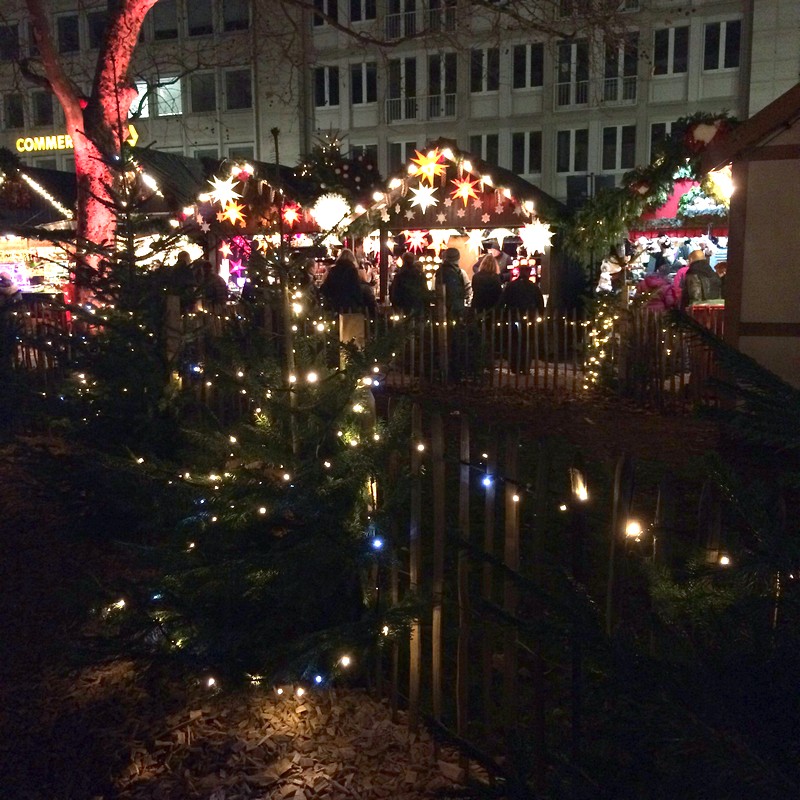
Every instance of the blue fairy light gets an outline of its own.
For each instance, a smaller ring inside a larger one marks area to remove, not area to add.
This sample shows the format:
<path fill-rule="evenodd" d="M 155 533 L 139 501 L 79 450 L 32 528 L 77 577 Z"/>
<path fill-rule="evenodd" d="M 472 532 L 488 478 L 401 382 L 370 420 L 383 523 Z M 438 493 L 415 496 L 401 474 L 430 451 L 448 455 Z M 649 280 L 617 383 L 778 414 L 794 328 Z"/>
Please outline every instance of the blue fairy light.
<path fill-rule="evenodd" d="M 372 545 L 373 549 L 378 550 L 382 549 L 384 544 L 383 540 L 379 537 L 375 537 L 372 541 Z"/>

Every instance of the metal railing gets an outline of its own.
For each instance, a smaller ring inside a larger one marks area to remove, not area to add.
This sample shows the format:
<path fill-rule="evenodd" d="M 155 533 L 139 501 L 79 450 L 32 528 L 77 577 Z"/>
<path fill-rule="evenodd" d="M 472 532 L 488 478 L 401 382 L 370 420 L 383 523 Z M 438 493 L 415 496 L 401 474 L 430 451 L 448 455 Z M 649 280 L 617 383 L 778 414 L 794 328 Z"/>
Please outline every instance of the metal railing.
<path fill-rule="evenodd" d="M 399 98 L 388 98 L 386 101 L 386 118 L 387 122 L 391 122 L 418 119 L 419 106 L 417 97 L 401 97 Z"/>
<path fill-rule="evenodd" d="M 413 36 L 417 31 L 416 11 L 404 12 L 386 15 L 385 20 L 385 31 L 387 39 L 396 39 L 408 36 Z"/>
<path fill-rule="evenodd" d="M 429 95 L 427 99 L 427 111 L 428 119 L 434 119 L 456 117 L 456 103 L 457 95 L 453 93 L 451 94 L 443 94 Z"/>
<path fill-rule="evenodd" d="M 637 76 L 619 76 L 617 77 L 605 78 L 603 84 L 603 101 L 606 103 L 618 103 L 622 104 L 635 103 L 637 99 L 638 81 Z"/>
<path fill-rule="evenodd" d="M 588 104 L 589 96 L 589 89 L 590 81 L 581 81 L 561 82 L 556 84 L 555 88 L 556 98 L 555 102 L 557 107 L 561 108 L 569 106 L 582 106 Z"/>

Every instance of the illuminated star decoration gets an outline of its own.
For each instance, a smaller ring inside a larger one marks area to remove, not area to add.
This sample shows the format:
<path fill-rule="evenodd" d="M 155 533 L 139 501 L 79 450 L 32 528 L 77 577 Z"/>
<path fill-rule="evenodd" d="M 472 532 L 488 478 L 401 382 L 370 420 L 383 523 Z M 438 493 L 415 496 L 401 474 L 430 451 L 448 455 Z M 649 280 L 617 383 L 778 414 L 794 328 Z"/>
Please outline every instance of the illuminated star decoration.
<path fill-rule="evenodd" d="M 409 170 L 413 174 L 417 174 L 423 180 L 427 181 L 432 186 L 436 176 L 444 175 L 446 171 L 446 165 L 443 161 L 443 156 L 437 148 L 425 154 L 415 150 L 416 157 L 411 159 L 414 166 Z"/>
<path fill-rule="evenodd" d="M 424 214 L 430 206 L 431 207 L 438 205 L 438 200 L 433 194 L 435 190 L 431 187 L 420 184 L 419 188 L 412 188 L 410 191 L 414 194 L 414 198 L 410 201 L 411 205 L 420 207 Z"/>
<path fill-rule="evenodd" d="M 295 205 L 288 205 L 283 210 L 283 221 L 291 227 L 297 223 L 301 216 L 299 207 Z"/>
<path fill-rule="evenodd" d="M 550 241 L 554 233 L 546 223 L 537 220 L 532 223 L 527 224 L 519 229 L 519 235 L 523 245 L 526 249 L 529 255 L 536 253 L 544 253 L 546 249 L 551 243 Z"/>
<path fill-rule="evenodd" d="M 467 232 L 467 240 L 466 244 L 475 254 L 480 254 L 482 250 L 482 242 L 484 237 L 484 233 L 482 229 L 472 229 Z"/>
<path fill-rule="evenodd" d="M 229 220 L 233 225 L 241 224 L 243 227 L 245 223 L 245 218 L 242 213 L 246 207 L 242 204 L 240 204 L 235 201 L 232 201 L 226 205 L 224 211 L 224 218 Z"/>
<path fill-rule="evenodd" d="M 454 199 L 461 199 L 466 207 L 469 198 L 477 199 L 477 195 L 474 188 L 478 181 L 465 178 L 463 179 L 457 179 L 450 181 L 457 187 L 451 194 Z"/>
<path fill-rule="evenodd" d="M 232 250 L 230 246 L 229 242 L 225 241 L 220 246 L 220 255 L 224 258 L 229 258 L 232 254 Z"/>
<path fill-rule="evenodd" d="M 427 236 L 429 232 L 422 230 L 414 230 L 410 231 L 403 231 L 406 238 L 406 245 L 410 251 L 421 252 L 428 246 Z"/>
<path fill-rule="evenodd" d="M 431 246 L 434 250 L 437 256 L 444 247 L 446 247 L 452 235 L 458 235 L 457 231 L 450 229 L 434 229 L 429 232 L 431 240 Z"/>
<path fill-rule="evenodd" d="M 242 195 L 235 191 L 234 185 L 238 180 L 232 176 L 225 180 L 222 180 L 216 177 L 212 178 L 209 182 L 214 186 L 212 190 L 208 192 L 209 197 L 213 202 L 217 202 L 224 208 Z"/>

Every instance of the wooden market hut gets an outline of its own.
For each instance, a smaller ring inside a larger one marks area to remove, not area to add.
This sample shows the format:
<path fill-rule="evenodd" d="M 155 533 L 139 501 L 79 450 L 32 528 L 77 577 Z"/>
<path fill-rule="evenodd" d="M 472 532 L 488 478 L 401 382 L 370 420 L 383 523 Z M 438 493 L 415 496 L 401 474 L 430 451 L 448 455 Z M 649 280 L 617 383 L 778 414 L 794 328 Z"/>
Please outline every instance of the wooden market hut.
<path fill-rule="evenodd" d="M 727 341 L 793 385 L 800 387 L 800 233 L 800 88 L 798 84 L 736 128 L 721 141 L 712 143 L 702 157 L 704 172 L 719 171 L 731 165 L 733 192 L 731 197 L 727 271 L 725 291 L 725 337 Z"/>
<path fill-rule="evenodd" d="M 402 171 L 388 178 L 386 193 L 378 193 L 364 216 L 356 221 L 362 230 L 368 218 L 381 233 L 381 298 L 385 299 L 388 276 L 388 237 L 406 231 L 460 230 L 467 231 L 481 230 L 487 238 L 492 230 L 505 229 L 514 231 L 534 222 L 554 223 L 566 213 L 566 207 L 539 188 L 506 169 L 486 162 L 470 153 L 459 149 L 453 140 L 442 138 L 430 143 L 407 162 Z M 561 258 L 558 244 L 547 246 L 541 259 L 543 292 L 551 295 L 558 292 L 558 267 Z M 466 258 L 462 258 L 461 266 L 469 268 Z"/>

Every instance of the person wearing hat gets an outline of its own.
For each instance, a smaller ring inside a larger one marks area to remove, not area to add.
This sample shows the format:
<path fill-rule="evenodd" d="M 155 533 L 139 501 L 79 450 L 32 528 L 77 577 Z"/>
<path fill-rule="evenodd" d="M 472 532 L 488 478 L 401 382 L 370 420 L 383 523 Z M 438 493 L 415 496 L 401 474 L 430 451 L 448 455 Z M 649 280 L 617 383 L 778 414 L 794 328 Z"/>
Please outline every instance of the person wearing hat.
<path fill-rule="evenodd" d="M 722 298 L 722 287 L 720 278 L 710 265 L 704 251 L 700 249 L 691 251 L 688 257 L 688 268 L 684 276 L 680 301 L 682 310 L 691 305 Z"/>
<path fill-rule="evenodd" d="M 510 276 L 510 272 L 512 264 L 512 258 L 506 253 L 502 249 L 499 243 L 496 239 L 488 239 L 484 243 L 485 254 L 489 254 L 494 257 L 498 265 L 499 273 L 503 282 L 509 281 Z M 482 256 L 472 267 L 473 276 L 478 270 L 483 259 Z"/>
<path fill-rule="evenodd" d="M 437 289 L 443 287 L 445 291 L 445 306 L 448 316 L 457 317 L 463 315 L 466 306 L 471 303 L 472 295 L 472 287 L 468 275 L 459 267 L 460 252 L 455 247 L 449 247 L 444 250 L 442 257 L 442 263 L 436 271 L 434 277 L 434 284 Z"/>

